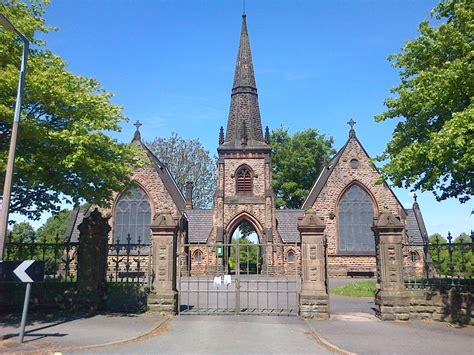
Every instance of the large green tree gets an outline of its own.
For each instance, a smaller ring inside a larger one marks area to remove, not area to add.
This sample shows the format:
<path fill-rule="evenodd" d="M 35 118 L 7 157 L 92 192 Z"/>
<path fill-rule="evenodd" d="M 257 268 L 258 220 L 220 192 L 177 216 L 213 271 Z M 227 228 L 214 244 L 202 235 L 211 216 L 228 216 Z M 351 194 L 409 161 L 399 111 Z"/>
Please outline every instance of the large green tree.
<path fill-rule="evenodd" d="M 85 200 L 102 205 L 107 204 L 113 191 L 121 191 L 128 185 L 132 166 L 138 163 L 133 161 L 134 150 L 130 145 L 120 144 L 104 132 L 120 131 L 119 121 L 126 119 L 120 107 L 111 102 L 112 94 L 104 90 L 96 79 L 77 76 L 67 70 L 66 63 L 47 49 L 44 41 L 37 38 L 40 33 L 43 37 L 53 28 L 45 24 L 44 13 L 48 0 L 33 0 L 26 2 L 15 0 L 0 1 L 0 10 L 32 43 L 29 58 L 21 116 L 10 211 L 24 214 L 31 218 L 38 218 L 43 211 L 59 211 L 58 203 L 65 198 L 70 202 Z M 0 171 L 5 171 L 17 87 L 22 44 L 12 32 L 3 30 L 0 25 Z M 4 182 L 4 174 L 0 174 L 0 187 Z"/>
<path fill-rule="evenodd" d="M 216 186 L 216 166 L 215 159 L 210 156 L 209 151 L 205 150 L 199 139 L 186 139 L 179 137 L 176 133 L 172 133 L 170 137 L 162 138 L 156 138 L 152 142 L 148 142 L 147 145 L 152 152 L 167 166 L 175 178 L 179 186 L 183 193 L 185 192 L 185 185 L 188 181 L 194 183 L 193 196 L 193 203 L 195 208 L 202 208 L 211 207 L 213 200 L 213 196 Z"/>
<path fill-rule="evenodd" d="M 40 227 L 38 229 L 36 233 L 37 240 L 40 242 L 52 243 L 57 241 L 62 242 L 67 228 L 70 222 L 71 216 L 71 210 L 65 209 L 54 215 L 48 218 L 44 224 Z"/>
<path fill-rule="evenodd" d="M 273 187 L 276 197 L 276 203 L 277 207 L 288 208 L 300 208 L 312 185 L 317 175 L 323 166 L 335 152 L 332 146 L 333 142 L 333 138 L 320 133 L 315 129 L 307 129 L 303 131 L 297 132 L 293 135 L 289 134 L 286 128 L 281 127 L 271 131 L 272 162 L 273 178 Z"/>
<path fill-rule="evenodd" d="M 381 171 L 396 186 L 425 191 L 432 191 L 438 200 L 455 197 L 462 202 L 468 201 L 473 193 L 474 159 L 474 101 L 474 9 L 472 0 L 442 0 L 433 10 L 434 24 L 424 20 L 418 27 L 420 35 L 403 46 L 401 53 L 389 56 L 394 66 L 400 70 L 401 83 L 390 91 L 395 95 L 385 100 L 387 111 L 377 116 L 377 121 L 395 118 L 401 118 L 385 151 L 377 160 L 382 161 L 389 159 Z"/>

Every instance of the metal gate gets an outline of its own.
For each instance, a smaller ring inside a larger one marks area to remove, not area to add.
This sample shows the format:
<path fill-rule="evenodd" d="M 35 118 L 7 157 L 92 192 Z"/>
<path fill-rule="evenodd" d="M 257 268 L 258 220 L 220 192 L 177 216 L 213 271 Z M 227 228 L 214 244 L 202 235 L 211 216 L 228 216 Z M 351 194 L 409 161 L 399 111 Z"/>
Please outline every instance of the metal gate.
<path fill-rule="evenodd" d="M 298 315 L 298 298 L 301 282 L 301 264 L 299 246 L 295 244 L 244 244 L 235 242 L 231 244 L 220 243 L 212 245 L 208 244 L 185 244 L 178 254 L 178 276 L 177 280 L 179 307 L 179 314 L 244 314 L 267 315 Z"/>

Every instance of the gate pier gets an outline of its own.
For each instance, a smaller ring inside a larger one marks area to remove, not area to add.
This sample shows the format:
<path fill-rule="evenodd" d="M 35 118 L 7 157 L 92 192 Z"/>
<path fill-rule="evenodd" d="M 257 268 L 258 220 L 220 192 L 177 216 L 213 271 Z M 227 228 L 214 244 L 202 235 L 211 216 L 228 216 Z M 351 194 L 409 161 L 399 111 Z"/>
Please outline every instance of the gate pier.
<path fill-rule="evenodd" d="M 298 223 L 298 227 L 301 237 L 302 275 L 302 285 L 299 300 L 299 313 L 304 318 L 329 319 L 329 301 L 327 285 L 326 256 L 326 241 L 324 233 L 325 227 L 324 221 L 317 215 L 315 209 L 308 209 Z"/>
<path fill-rule="evenodd" d="M 178 295 L 176 287 L 176 247 L 178 227 L 177 218 L 172 216 L 170 211 L 166 210 L 155 216 L 150 227 L 152 232 L 153 280 L 152 292 L 148 298 L 148 305 L 151 311 L 170 314 L 177 314 L 177 301 Z"/>

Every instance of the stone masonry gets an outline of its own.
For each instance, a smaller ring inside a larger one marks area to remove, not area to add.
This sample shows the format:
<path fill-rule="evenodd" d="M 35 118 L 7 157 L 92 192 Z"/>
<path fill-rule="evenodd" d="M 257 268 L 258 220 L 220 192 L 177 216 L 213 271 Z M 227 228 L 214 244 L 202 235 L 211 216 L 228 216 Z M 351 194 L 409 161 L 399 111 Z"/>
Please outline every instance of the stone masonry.
<path fill-rule="evenodd" d="M 326 225 L 326 234 L 328 239 L 329 271 L 330 275 L 344 276 L 349 269 L 362 269 L 375 271 L 375 255 L 339 255 L 338 250 L 338 208 L 339 202 L 345 191 L 353 184 L 357 184 L 367 191 L 373 202 L 374 217 L 386 206 L 393 214 L 404 220 L 405 214 L 403 207 L 389 187 L 384 183 L 378 183 L 380 174 L 371 162 L 370 158 L 353 132 L 346 143 L 331 164 L 335 164 L 324 169 L 331 170 L 326 182 L 315 199 L 311 201 L 311 192 L 305 203 L 304 208 L 312 207 L 323 218 Z M 358 161 L 357 168 L 352 167 L 351 162 L 354 158 Z"/>

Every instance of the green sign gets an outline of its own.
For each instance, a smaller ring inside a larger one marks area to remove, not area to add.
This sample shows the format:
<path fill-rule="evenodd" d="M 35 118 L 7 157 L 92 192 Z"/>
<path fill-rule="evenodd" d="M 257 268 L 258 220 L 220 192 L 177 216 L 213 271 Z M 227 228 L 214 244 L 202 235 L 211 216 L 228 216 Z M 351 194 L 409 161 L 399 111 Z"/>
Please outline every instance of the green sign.
<path fill-rule="evenodd" d="M 218 257 L 222 257 L 224 254 L 224 248 L 222 244 L 219 244 L 215 246 L 215 250 L 216 254 Z"/>

